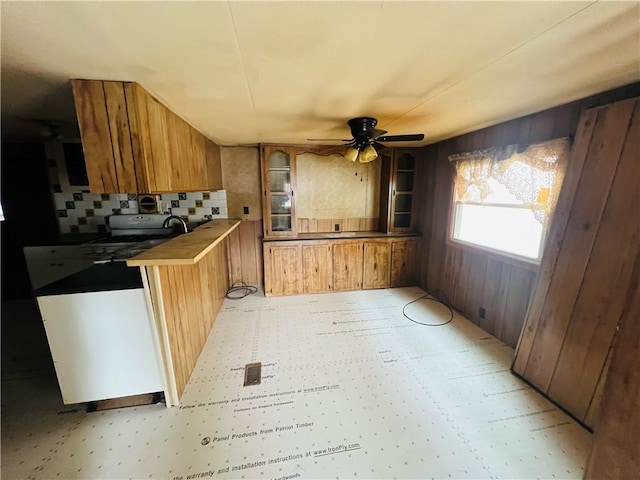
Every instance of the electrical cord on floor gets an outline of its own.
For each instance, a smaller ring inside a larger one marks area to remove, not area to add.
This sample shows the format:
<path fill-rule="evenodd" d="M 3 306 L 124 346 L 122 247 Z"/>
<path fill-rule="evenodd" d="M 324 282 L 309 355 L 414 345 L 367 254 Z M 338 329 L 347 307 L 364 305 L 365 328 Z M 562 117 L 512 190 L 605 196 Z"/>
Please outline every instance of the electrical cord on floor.
<path fill-rule="evenodd" d="M 232 284 L 225 294 L 225 298 L 232 300 L 236 300 L 244 298 L 258 291 L 257 287 L 251 286 L 242 281 L 237 281 Z"/>
<path fill-rule="evenodd" d="M 447 325 L 449 323 L 453 320 L 454 314 L 452 307 L 449 304 L 442 301 L 432 295 L 428 293 L 404 305 L 402 311 L 403 315 L 412 322 L 420 325 L 427 326 L 433 326 L 435 327 Z M 406 314 L 405 309 L 410 305 L 423 299 L 430 300 L 441 304 L 447 307 L 449 311 L 450 315 L 449 319 L 442 323 L 428 323 L 420 322 L 410 317 Z"/>

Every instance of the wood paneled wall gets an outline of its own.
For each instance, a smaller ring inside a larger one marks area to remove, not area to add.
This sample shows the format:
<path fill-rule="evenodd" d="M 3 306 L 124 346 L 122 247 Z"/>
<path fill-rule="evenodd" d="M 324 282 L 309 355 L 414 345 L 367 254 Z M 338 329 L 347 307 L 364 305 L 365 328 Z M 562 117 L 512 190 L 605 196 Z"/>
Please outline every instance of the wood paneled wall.
<path fill-rule="evenodd" d="M 238 228 L 233 231 L 229 236 L 229 252 L 230 280 L 231 284 L 242 281 L 248 285 L 258 286 L 262 287 L 263 283 L 263 256 L 262 239 L 263 227 L 261 219 L 256 221 L 243 221 Z"/>
<path fill-rule="evenodd" d="M 587 424 L 593 423 L 594 415 L 589 412 L 599 406 L 592 401 L 599 381 L 603 378 L 607 358 L 632 280 L 633 264 L 640 248 L 640 124 L 640 99 L 630 99 L 602 107 L 586 110 L 581 118 L 569 166 L 549 235 L 549 240 L 513 367 L 515 371 Z"/>
<path fill-rule="evenodd" d="M 367 218 L 336 218 L 332 219 L 306 218 L 297 218 L 297 233 L 303 233 L 332 232 L 378 231 L 379 217 Z"/>
<path fill-rule="evenodd" d="M 584 479 L 612 479 L 631 478 L 640 472 L 640 442 L 638 436 L 640 432 L 640 369 L 637 362 L 640 357 L 640 254 L 637 255 L 635 264 L 632 287 L 629 291 L 621 317 L 619 334 L 614 344 L 611 363 L 605 387 L 597 426 L 595 430 L 594 443 L 585 474 Z"/>
<path fill-rule="evenodd" d="M 149 267 L 149 278 L 152 295 L 162 297 L 162 311 L 155 312 L 161 324 L 161 342 L 168 344 L 168 353 L 165 348 L 165 366 L 171 383 L 168 390 L 176 398 L 171 399 L 172 404 L 178 402 L 191 375 L 221 306 L 229 285 L 228 256 L 228 239 L 225 239 L 208 253 L 204 258 L 194 265 L 160 266 Z M 158 309 L 158 302 L 153 302 Z"/>
<path fill-rule="evenodd" d="M 423 235 L 422 251 L 429 253 L 421 257 L 421 287 L 446 299 L 470 319 L 509 345 L 515 347 L 523 324 L 532 290 L 536 282 L 537 268 L 476 250 L 465 249 L 447 242 L 449 218 L 453 181 L 453 170 L 448 160 L 449 155 L 466 151 L 510 144 L 530 144 L 575 134 L 581 112 L 584 108 L 638 95 L 640 91 L 640 83 L 628 86 L 460 136 L 425 147 L 422 151 L 421 166 L 417 182 L 418 220 L 418 229 Z M 485 319 L 480 318 L 480 307 L 485 310 Z"/>

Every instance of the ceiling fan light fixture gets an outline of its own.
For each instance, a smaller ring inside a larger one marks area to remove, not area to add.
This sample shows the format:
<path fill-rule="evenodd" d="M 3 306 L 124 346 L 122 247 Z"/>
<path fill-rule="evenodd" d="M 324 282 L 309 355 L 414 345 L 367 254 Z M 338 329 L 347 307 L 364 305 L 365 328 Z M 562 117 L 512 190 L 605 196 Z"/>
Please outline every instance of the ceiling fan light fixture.
<path fill-rule="evenodd" d="M 378 157 L 378 155 L 375 149 L 372 145 L 367 145 L 360 153 L 358 157 L 359 162 L 362 163 L 368 163 L 374 160 Z"/>
<path fill-rule="evenodd" d="M 351 147 L 347 149 L 347 151 L 343 154 L 344 158 L 352 162 L 356 161 L 360 153 L 358 149 Z"/>

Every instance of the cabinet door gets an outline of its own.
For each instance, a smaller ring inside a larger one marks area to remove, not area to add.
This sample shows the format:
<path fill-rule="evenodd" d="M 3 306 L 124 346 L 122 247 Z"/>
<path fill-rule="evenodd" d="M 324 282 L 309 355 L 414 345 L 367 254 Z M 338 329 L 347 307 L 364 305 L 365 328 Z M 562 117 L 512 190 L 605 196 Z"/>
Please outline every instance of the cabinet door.
<path fill-rule="evenodd" d="M 390 230 L 390 214 L 392 190 L 392 183 L 393 153 L 389 154 L 380 151 L 381 172 L 380 173 L 380 192 L 379 223 L 379 228 L 381 232 L 388 233 Z"/>
<path fill-rule="evenodd" d="M 190 191 L 193 180 L 195 161 L 191 144 L 190 126 L 172 112 L 162 106 L 162 112 L 165 117 L 168 149 L 166 158 L 169 169 L 170 182 L 172 191 Z"/>
<path fill-rule="evenodd" d="M 394 152 L 394 156 L 392 178 L 392 190 L 390 214 L 389 231 L 394 232 L 410 231 L 413 226 L 414 192 L 414 187 L 416 160 L 414 154 L 408 151 L 399 150 Z"/>
<path fill-rule="evenodd" d="M 120 193 L 118 186 L 118 177 L 115 166 L 109 126 L 109 121 L 103 81 L 85 80 L 73 80 L 72 85 L 75 104 L 91 192 L 96 193 Z"/>
<path fill-rule="evenodd" d="M 134 168 L 136 179 L 136 189 L 132 192 L 147 193 L 152 193 L 155 191 L 152 187 L 152 178 L 154 174 L 151 168 L 152 157 L 150 147 L 150 133 L 147 127 L 148 123 L 148 115 L 146 103 L 146 92 L 138 85 L 132 82 L 124 82 L 124 89 L 127 106 L 129 125 L 133 156 Z"/>
<path fill-rule="evenodd" d="M 387 288 L 390 284 L 390 244 L 386 242 L 364 242 L 364 264 L 363 289 Z"/>
<path fill-rule="evenodd" d="M 268 253 L 265 257 L 265 269 L 270 268 L 270 274 L 268 278 L 269 285 L 266 284 L 267 280 L 267 276 L 265 274 L 265 287 L 266 293 L 273 295 L 291 295 L 303 293 L 301 246 L 272 246 L 268 248 Z"/>
<path fill-rule="evenodd" d="M 203 147 L 205 150 L 206 173 L 207 177 L 207 188 L 204 190 L 220 190 L 224 188 L 222 180 L 221 154 L 220 147 L 212 141 L 205 137 L 203 137 L 204 143 Z"/>
<path fill-rule="evenodd" d="M 401 241 L 392 242 L 391 257 L 391 287 L 413 286 L 417 284 L 418 260 L 418 244 L 417 240 L 405 240 Z"/>
<path fill-rule="evenodd" d="M 309 245 L 302 247 L 303 269 L 303 287 L 304 293 L 318 293 L 327 292 L 332 290 L 333 272 L 331 245 Z"/>
<path fill-rule="evenodd" d="M 363 266 L 363 242 L 352 243 L 347 243 L 335 244 L 333 247 L 334 291 L 339 291 L 358 290 L 362 288 Z"/>
<path fill-rule="evenodd" d="M 108 126 L 111 138 L 114 168 L 117 176 L 117 187 L 119 192 L 124 193 L 137 192 L 137 183 L 129 121 L 128 109 L 125 92 L 125 86 L 124 82 L 106 81 L 103 84 L 108 117 Z"/>
<path fill-rule="evenodd" d="M 145 158 L 149 175 L 151 191 L 146 193 L 157 193 L 175 191 L 172 181 L 174 173 L 169 161 L 170 150 L 168 136 L 167 118 L 164 106 L 144 91 L 142 100 L 146 109 L 148 134 L 144 137 L 148 142 L 145 146 L 146 153 Z M 138 128 L 145 128 L 143 124 Z"/>
<path fill-rule="evenodd" d="M 263 147 L 262 154 L 263 209 L 265 234 L 266 237 L 281 236 L 292 236 L 296 234 L 295 202 L 294 196 L 295 180 L 295 156 L 294 149 L 289 147 L 270 147 Z"/>

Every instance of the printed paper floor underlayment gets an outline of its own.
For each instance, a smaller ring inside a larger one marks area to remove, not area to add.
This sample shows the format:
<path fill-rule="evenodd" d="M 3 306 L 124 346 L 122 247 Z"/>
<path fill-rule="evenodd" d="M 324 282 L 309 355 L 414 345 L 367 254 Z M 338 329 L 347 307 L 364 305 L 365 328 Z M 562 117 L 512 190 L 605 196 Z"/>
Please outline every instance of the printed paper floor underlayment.
<path fill-rule="evenodd" d="M 163 404 L 89 413 L 79 406 L 62 406 L 56 384 L 27 379 L 3 385 L 2 478 L 165 478 L 170 479 L 223 478 L 581 478 L 591 443 L 591 434 L 509 372 L 513 350 L 457 314 L 450 324 L 439 327 L 417 326 L 402 315 L 403 306 L 424 294 L 418 287 L 276 298 L 257 296 L 225 302 L 179 406 L 167 409 Z M 408 316 L 424 323 L 441 323 L 449 318 L 449 310 L 433 301 L 421 300 L 405 308 Z M 262 384 L 243 387 L 245 364 L 262 362 Z"/>

